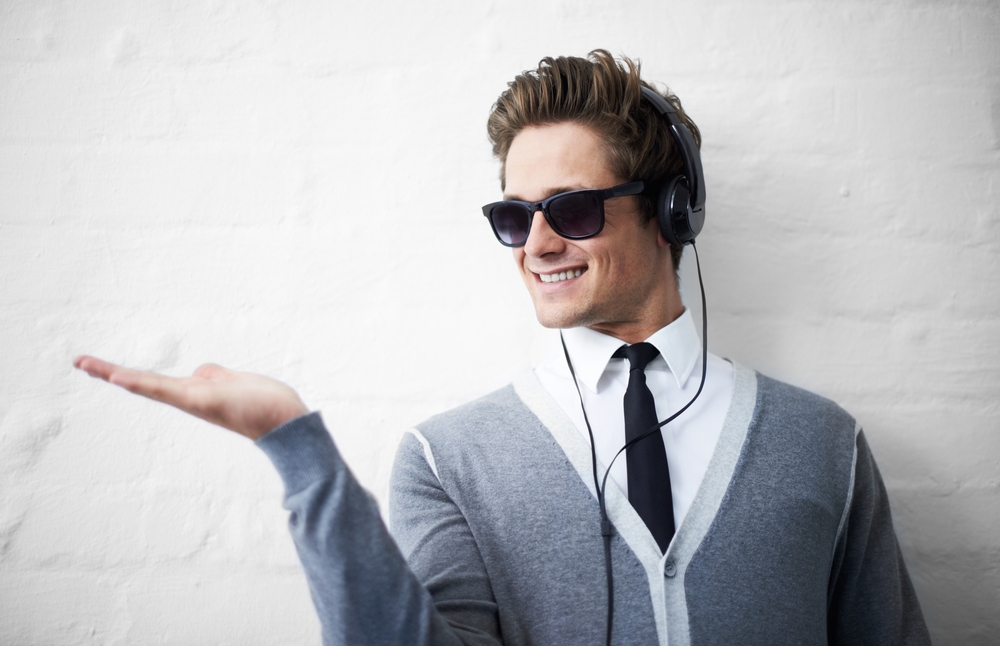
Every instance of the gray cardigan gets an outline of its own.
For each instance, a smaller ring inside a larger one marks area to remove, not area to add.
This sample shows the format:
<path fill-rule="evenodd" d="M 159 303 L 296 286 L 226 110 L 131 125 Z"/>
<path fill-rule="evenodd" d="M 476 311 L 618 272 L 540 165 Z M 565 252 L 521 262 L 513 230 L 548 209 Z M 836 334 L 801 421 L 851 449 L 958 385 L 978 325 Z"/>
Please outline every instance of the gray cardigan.
<path fill-rule="evenodd" d="M 351 475 L 316 414 L 294 420 L 257 441 L 283 475 L 292 532 L 322 624 L 325 644 L 529 644 L 554 645 L 603 644 L 607 598 L 599 512 L 593 487 L 589 446 L 531 372 L 508 387 L 422 423 L 402 440 L 393 473 L 389 507 L 395 542 L 382 524 L 376 504 Z M 665 555 L 617 487 L 608 486 L 608 512 L 616 531 L 612 541 L 615 605 L 613 644 L 683 644 L 928 644 L 929 638 L 894 535 L 884 487 L 864 437 L 852 418 L 832 402 L 736 366 L 733 400 L 704 481 Z"/>

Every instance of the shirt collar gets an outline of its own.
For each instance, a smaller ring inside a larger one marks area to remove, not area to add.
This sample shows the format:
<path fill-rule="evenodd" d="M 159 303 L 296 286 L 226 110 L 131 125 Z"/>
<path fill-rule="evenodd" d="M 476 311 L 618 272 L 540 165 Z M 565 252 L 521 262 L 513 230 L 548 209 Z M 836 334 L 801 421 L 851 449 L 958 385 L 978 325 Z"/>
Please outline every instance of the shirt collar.
<path fill-rule="evenodd" d="M 682 388 L 692 372 L 701 353 L 701 343 L 689 310 L 685 309 L 681 316 L 657 331 L 645 340 L 657 348 L 667 367 L 675 378 L 678 388 Z M 591 392 L 596 392 L 598 383 L 614 353 L 623 343 L 620 339 L 583 327 L 561 330 L 577 377 Z"/>

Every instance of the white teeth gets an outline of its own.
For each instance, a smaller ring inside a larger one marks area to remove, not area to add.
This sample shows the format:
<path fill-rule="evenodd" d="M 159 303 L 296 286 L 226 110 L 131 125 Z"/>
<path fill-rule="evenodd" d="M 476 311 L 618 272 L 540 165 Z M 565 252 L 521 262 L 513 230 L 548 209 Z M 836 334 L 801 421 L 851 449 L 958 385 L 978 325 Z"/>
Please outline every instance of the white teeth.
<path fill-rule="evenodd" d="M 546 283 L 557 282 L 572 278 L 578 277 L 583 273 L 583 269 L 577 269 L 575 270 L 565 271 L 552 274 L 539 274 L 541 281 Z"/>

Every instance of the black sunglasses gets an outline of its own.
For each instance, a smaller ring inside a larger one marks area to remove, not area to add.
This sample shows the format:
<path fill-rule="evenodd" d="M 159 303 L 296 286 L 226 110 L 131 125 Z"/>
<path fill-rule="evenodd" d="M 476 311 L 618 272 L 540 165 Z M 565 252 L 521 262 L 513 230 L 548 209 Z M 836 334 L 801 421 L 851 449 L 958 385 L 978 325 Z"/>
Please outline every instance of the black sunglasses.
<path fill-rule="evenodd" d="M 484 206 L 483 211 L 500 243 L 509 247 L 519 247 L 525 244 L 529 234 L 534 213 L 541 210 L 550 227 L 559 235 L 565 238 L 578 240 L 596 236 L 604 229 L 604 201 L 613 198 L 639 194 L 645 189 L 642 181 L 636 181 L 605 189 L 589 189 L 569 191 L 551 196 L 539 202 L 509 200 L 492 203 Z"/>

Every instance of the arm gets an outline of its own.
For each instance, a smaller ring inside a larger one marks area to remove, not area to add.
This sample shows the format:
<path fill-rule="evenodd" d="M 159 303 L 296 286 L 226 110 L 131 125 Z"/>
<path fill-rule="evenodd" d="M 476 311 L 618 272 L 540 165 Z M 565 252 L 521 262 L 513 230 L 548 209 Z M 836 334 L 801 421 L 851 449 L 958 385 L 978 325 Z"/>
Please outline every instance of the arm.
<path fill-rule="evenodd" d="M 863 433 L 857 435 L 855 475 L 847 519 L 835 551 L 829 590 L 828 631 L 830 644 L 913 645 L 931 644 L 917 599 L 895 536 L 887 497 L 884 485 Z"/>
<path fill-rule="evenodd" d="M 499 644 L 495 641 L 484 641 L 481 633 L 452 626 L 436 608 L 434 599 L 409 568 L 401 552 L 383 524 L 375 501 L 358 483 L 341 457 L 318 415 L 314 413 L 291 421 L 258 440 L 257 444 L 270 458 L 281 475 L 286 487 L 285 506 L 289 511 L 290 530 L 309 583 L 311 594 L 323 627 L 323 642 L 328 645 L 391 644 L 424 645 Z"/>
<path fill-rule="evenodd" d="M 387 644 L 427 645 L 494 644 L 498 641 L 480 639 L 478 632 L 454 629 L 436 608 L 431 596 L 410 569 L 382 521 L 376 504 L 349 471 L 317 414 L 310 414 L 295 392 L 286 385 L 263 376 L 231 371 L 215 365 L 202 366 L 189 378 L 176 378 L 124 368 L 92 357 L 79 357 L 73 365 L 93 376 L 123 387 L 131 392 L 167 404 L 255 440 L 275 464 L 286 486 L 285 506 L 290 512 L 290 527 L 323 628 L 324 645 Z"/>

